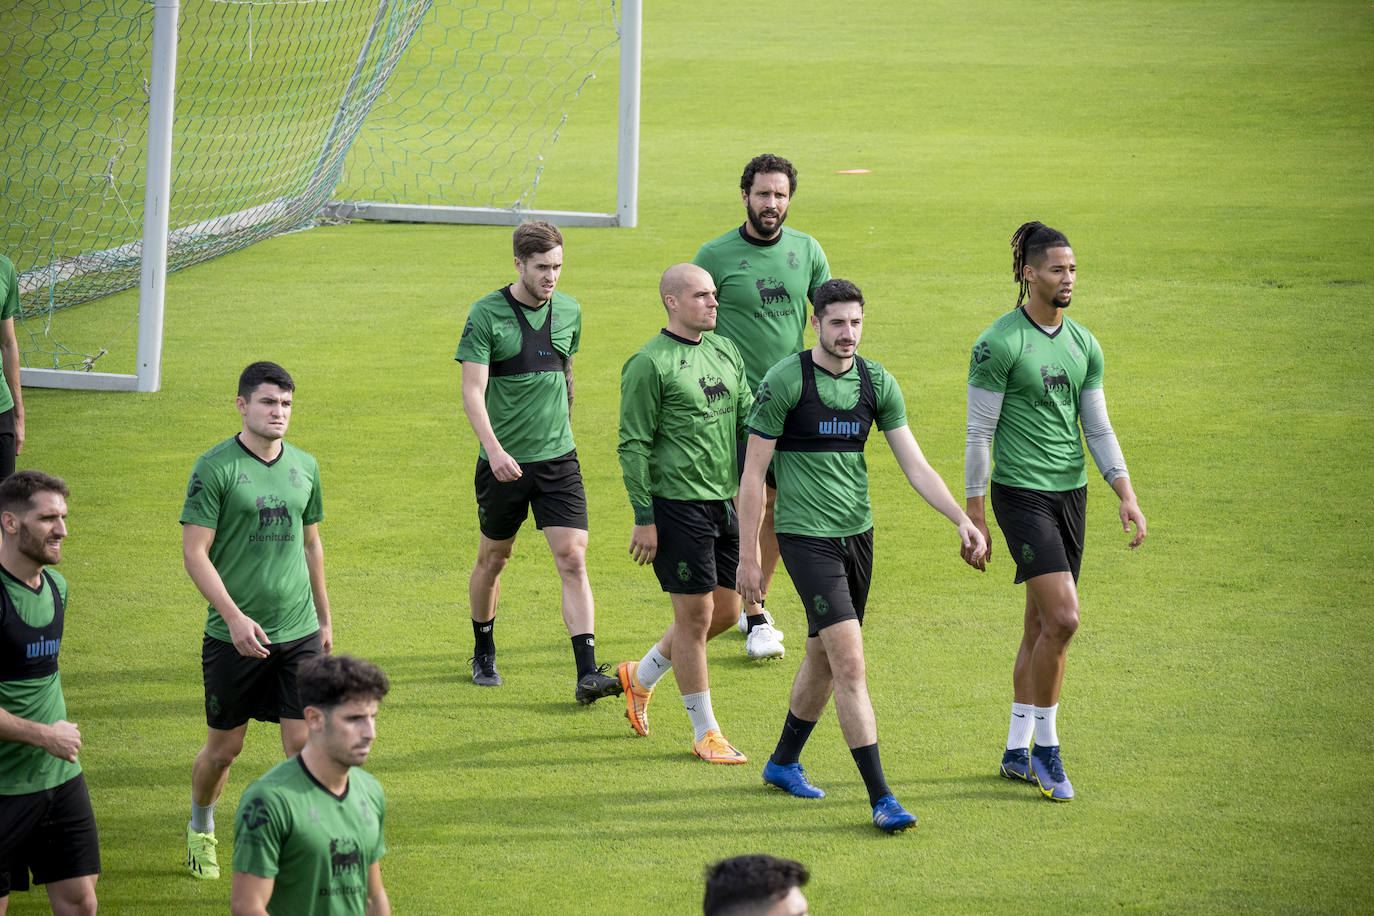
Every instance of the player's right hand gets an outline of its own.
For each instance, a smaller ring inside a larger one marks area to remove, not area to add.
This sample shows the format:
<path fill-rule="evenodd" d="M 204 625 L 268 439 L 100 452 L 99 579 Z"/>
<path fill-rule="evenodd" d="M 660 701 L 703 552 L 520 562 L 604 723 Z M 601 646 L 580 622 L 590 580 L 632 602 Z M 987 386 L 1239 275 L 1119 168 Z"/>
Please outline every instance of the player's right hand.
<path fill-rule="evenodd" d="M 981 556 L 975 555 L 975 545 L 961 546 L 961 555 L 966 563 L 981 571 L 985 571 L 992 555 L 992 542 L 989 529 L 984 519 L 970 518 L 977 531 L 982 535 L 984 546 Z"/>
<path fill-rule="evenodd" d="M 642 566 L 653 561 L 656 555 L 657 547 L 657 533 L 656 524 L 652 523 L 645 525 L 633 525 L 629 552 L 637 564 Z"/>
<path fill-rule="evenodd" d="M 499 449 L 495 454 L 489 453 L 489 463 L 492 473 L 499 482 L 510 482 L 518 479 L 522 476 L 523 472 L 519 464 L 507 453 Z"/>
<path fill-rule="evenodd" d="M 48 726 L 44 742 L 42 748 L 53 756 L 74 763 L 77 759 L 77 753 L 82 743 L 78 726 L 74 723 L 64 720 L 60 720 Z"/>
<path fill-rule="evenodd" d="M 247 657 L 262 658 L 267 658 L 269 653 L 265 645 L 270 645 L 270 640 L 258 623 L 245 615 L 241 615 L 236 620 L 228 624 L 232 641 L 235 648 L 240 654 Z"/>
<path fill-rule="evenodd" d="M 741 555 L 736 574 L 736 589 L 746 603 L 762 604 L 765 596 L 763 588 L 763 575 L 760 563 L 756 560 L 750 560 Z"/>

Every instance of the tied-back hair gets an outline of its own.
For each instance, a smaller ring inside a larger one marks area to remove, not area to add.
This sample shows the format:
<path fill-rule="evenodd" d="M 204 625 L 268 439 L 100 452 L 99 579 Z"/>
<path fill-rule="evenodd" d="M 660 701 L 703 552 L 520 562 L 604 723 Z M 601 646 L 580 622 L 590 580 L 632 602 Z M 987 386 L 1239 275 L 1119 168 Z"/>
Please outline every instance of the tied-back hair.
<path fill-rule="evenodd" d="M 1072 247 L 1064 234 L 1038 221 L 1031 221 L 1022 224 L 1013 234 L 1010 243 L 1013 253 L 1013 278 L 1018 284 L 1018 298 L 1015 306 L 1020 307 L 1028 294 L 1028 282 L 1024 275 L 1024 267 L 1033 260 L 1038 260 L 1049 248 Z"/>

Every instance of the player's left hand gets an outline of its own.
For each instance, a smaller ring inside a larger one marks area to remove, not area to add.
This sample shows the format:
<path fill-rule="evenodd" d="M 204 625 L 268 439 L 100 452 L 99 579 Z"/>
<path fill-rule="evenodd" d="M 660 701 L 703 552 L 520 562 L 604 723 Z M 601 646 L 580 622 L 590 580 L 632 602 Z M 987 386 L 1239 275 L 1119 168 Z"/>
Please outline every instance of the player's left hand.
<path fill-rule="evenodd" d="M 18 456 L 22 451 L 25 439 L 25 421 L 22 414 L 15 414 L 13 419 L 15 443 L 15 455 Z"/>
<path fill-rule="evenodd" d="M 657 551 L 657 533 L 656 524 L 651 523 L 646 525 L 634 525 L 632 529 L 632 536 L 629 551 L 636 563 L 642 566 L 653 561 Z"/>
<path fill-rule="evenodd" d="M 1119 515 L 1125 532 L 1130 533 L 1132 521 L 1135 525 L 1136 531 L 1128 546 L 1133 549 L 1141 545 L 1145 540 L 1147 531 L 1146 526 L 1146 519 L 1135 500 L 1125 500 L 1120 504 Z"/>
<path fill-rule="evenodd" d="M 333 642 L 332 637 L 332 622 L 322 622 L 319 627 L 319 632 L 323 655 L 331 655 Z"/>

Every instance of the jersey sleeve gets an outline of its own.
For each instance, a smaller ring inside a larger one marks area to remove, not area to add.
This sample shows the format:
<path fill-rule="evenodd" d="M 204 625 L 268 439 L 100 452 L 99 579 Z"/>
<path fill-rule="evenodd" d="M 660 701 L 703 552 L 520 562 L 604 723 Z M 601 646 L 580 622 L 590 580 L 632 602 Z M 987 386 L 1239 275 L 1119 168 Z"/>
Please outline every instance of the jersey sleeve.
<path fill-rule="evenodd" d="M 782 434 L 787 414 L 795 407 L 800 396 L 801 379 L 798 359 L 790 357 L 768 370 L 754 395 L 754 403 L 746 423 L 749 432 L 768 438 L 776 439 Z M 794 364 L 798 366 L 795 372 L 788 372 Z"/>
<path fill-rule="evenodd" d="M 290 830 L 284 806 L 274 795 L 259 784 L 252 784 L 241 797 L 235 820 L 234 851 L 232 861 L 233 870 L 268 878 L 274 878 L 278 875 L 282 843 Z"/>
<path fill-rule="evenodd" d="M 819 242 L 813 238 L 811 242 L 812 246 L 812 273 L 808 290 L 808 299 L 814 301 L 814 295 L 818 287 L 831 278 L 828 262 Z"/>
<path fill-rule="evenodd" d="M 579 351 L 582 322 L 582 315 L 580 306 L 575 300 L 571 304 L 572 315 L 571 320 L 573 326 L 572 337 L 569 350 L 566 356 L 571 357 Z"/>
<path fill-rule="evenodd" d="M 0 273 L 3 277 L 4 288 L 0 292 L 3 296 L 3 303 L 0 307 L 0 320 L 17 318 L 20 311 L 19 295 L 16 269 L 8 259 L 0 259 Z"/>
<path fill-rule="evenodd" d="M 194 464 L 188 484 L 186 496 L 180 519 L 181 524 L 192 524 L 217 530 L 223 495 L 223 485 L 222 474 L 202 457 Z"/>
<path fill-rule="evenodd" d="M 1103 388 L 1104 358 L 1100 345 L 1094 335 L 1088 334 L 1087 367 L 1083 387 L 1086 390 Z"/>
<path fill-rule="evenodd" d="M 1005 344 L 1005 339 L 985 332 L 974 345 L 970 358 L 968 385 L 997 393 L 1005 393 L 1015 356 Z"/>
<path fill-rule="evenodd" d="M 478 303 L 474 305 L 469 312 L 455 357 L 457 361 L 474 363 L 486 365 L 490 363 L 493 338 L 491 324 Z"/>
<path fill-rule="evenodd" d="M 314 461 L 311 476 L 311 491 L 305 508 L 302 514 L 302 525 L 308 525 L 316 524 L 324 519 L 322 491 L 318 462 Z"/>
<path fill-rule="evenodd" d="M 735 364 L 737 371 L 734 382 L 735 388 L 739 393 L 736 412 L 737 420 L 736 438 L 741 440 L 748 437 L 748 419 L 755 403 L 754 395 L 748 383 L 742 359 L 736 351 Z"/>
<path fill-rule="evenodd" d="M 637 525 L 652 524 L 653 518 L 649 466 L 654 438 L 661 406 L 661 390 L 657 371 L 651 357 L 641 351 L 627 361 L 622 370 L 618 454 L 625 486 Z"/>
<path fill-rule="evenodd" d="M 385 794 L 378 782 L 374 796 L 374 802 L 376 807 L 378 826 L 375 843 L 372 848 L 367 859 L 368 866 L 378 861 L 386 854 L 386 846 L 384 837 L 385 811 Z"/>
<path fill-rule="evenodd" d="M 894 377 L 882 366 L 869 362 L 869 366 L 874 386 L 877 403 L 877 412 L 876 421 L 879 431 L 886 432 L 908 424 L 904 397 Z"/>

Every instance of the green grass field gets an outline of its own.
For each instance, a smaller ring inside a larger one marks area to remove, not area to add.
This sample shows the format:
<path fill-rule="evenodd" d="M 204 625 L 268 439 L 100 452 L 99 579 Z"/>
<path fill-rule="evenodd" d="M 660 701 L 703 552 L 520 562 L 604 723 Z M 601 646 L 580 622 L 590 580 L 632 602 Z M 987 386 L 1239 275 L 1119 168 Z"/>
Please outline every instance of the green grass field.
<path fill-rule="evenodd" d="M 757 772 L 776 740 L 802 644 L 803 620 L 781 573 L 770 606 L 791 647 L 781 663 L 748 663 L 733 631 L 711 644 L 713 706 L 749 766 L 713 769 L 689 756 L 690 727 L 671 680 L 657 692 L 649 738 L 633 735 L 614 700 L 577 708 L 551 559 L 532 529 L 523 534 L 504 580 L 499 630 L 504 688 L 472 688 L 465 586 L 477 539 L 470 478 L 477 445 L 461 413 L 455 349 L 468 303 L 512 278 L 507 228 L 351 225 L 284 236 L 169 278 L 162 392 L 147 396 L 28 390 L 29 441 L 19 462 L 66 476 L 73 489 L 64 571 L 73 591 L 61 668 L 103 837 L 102 913 L 224 913 L 230 882 L 196 883 L 181 870 L 191 759 L 203 738 L 198 650 L 204 607 L 181 567 L 177 519 L 193 458 L 238 428 L 232 401 L 237 371 L 254 358 L 283 362 L 299 382 L 290 440 L 319 456 L 324 474 L 326 557 L 338 648 L 378 661 L 394 679 L 369 767 L 388 789 L 386 881 L 396 913 L 698 912 L 704 863 L 748 850 L 797 857 L 814 871 L 807 893 L 815 913 L 998 912 L 1029 905 L 1071 912 L 1364 912 L 1372 899 L 1374 552 L 1363 532 L 1374 484 L 1374 294 L 1368 241 L 1374 228 L 1374 8 L 1366 3 L 1276 2 L 865 3 L 844 6 L 803 0 L 761 15 L 722 1 L 648 5 L 638 228 L 568 230 L 562 286 L 584 304 L 575 427 L 589 497 L 600 660 L 639 657 L 668 621 L 668 601 L 626 554 L 631 521 L 614 453 L 620 364 L 661 325 L 657 275 L 742 219 L 736 180 L 750 155 L 774 150 L 802 172 L 790 223 L 820 238 L 836 275 L 856 280 L 869 301 L 863 351 L 902 382 L 912 427 L 933 463 L 960 496 L 967 347 L 1014 299 L 1007 239 L 1020 221 L 1038 217 L 1071 237 L 1081 272 L 1073 312 L 1104 345 L 1108 404 L 1151 530 L 1145 547 L 1128 552 L 1107 486 L 1091 482 L 1081 626 L 1070 655 L 1059 726 L 1078 800 L 1059 807 L 997 777 L 1022 600 L 1002 543 L 987 575 L 963 567 L 951 528 L 911 492 L 879 439 L 869 448 L 878 554 L 865 638 L 885 769 L 898 797 L 922 819 L 915 831 L 889 838 L 870 827 L 865 793 L 831 713 L 818 726 L 803 761 L 830 797 L 813 804 L 764 791 Z M 273 729 L 255 724 L 218 811 L 221 862 L 228 864 L 238 792 L 281 756 Z M 588 196 L 577 175 L 550 167 L 539 206 Z M 46 912 L 42 894 L 12 895 L 10 914 Z M 568 134 L 572 162 L 605 156 Z"/>

